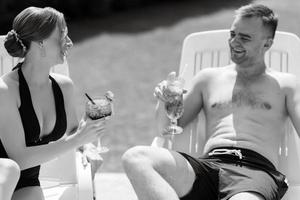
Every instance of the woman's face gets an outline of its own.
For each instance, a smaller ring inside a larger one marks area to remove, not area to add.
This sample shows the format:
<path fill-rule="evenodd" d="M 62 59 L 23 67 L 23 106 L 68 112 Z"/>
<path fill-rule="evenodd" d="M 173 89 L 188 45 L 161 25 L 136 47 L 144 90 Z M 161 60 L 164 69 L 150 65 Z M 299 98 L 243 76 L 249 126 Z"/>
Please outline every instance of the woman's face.
<path fill-rule="evenodd" d="M 49 62 L 54 62 L 54 64 L 59 64 L 63 63 L 68 53 L 68 51 L 73 45 L 72 41 L 71 40 L 68 36 L 68 30 L 66 26 L 62 28 L 56 26 L 55 30 L 52 33 L 48 38 L 44 40 L 43 44 L 46 52 L 46 57 L 51 61 Z"/>

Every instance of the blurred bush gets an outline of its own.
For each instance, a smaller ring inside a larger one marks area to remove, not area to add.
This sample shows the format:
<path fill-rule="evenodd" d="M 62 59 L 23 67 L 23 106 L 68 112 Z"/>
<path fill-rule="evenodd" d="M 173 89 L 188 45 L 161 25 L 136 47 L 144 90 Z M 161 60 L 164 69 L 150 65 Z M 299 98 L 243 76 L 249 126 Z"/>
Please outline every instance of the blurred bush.
<path fill-rule="evenodd" d="M 169 1 L 173 0 L 25 0 L 0 0 L 0 26 L 2 27 L 0 30 L 0 34 L 5 34 L 11 27 L 12 22 L 15 16 L 21 11 L 25 8 L 31 6 L 44 7 L 48 6 L 53 7 L 64 13 L 68 19 L 74 19 L 84 17 L 96 17 L 108 15 L 121 10 L 125 10 L 138 7 L 160 2 Z"/>

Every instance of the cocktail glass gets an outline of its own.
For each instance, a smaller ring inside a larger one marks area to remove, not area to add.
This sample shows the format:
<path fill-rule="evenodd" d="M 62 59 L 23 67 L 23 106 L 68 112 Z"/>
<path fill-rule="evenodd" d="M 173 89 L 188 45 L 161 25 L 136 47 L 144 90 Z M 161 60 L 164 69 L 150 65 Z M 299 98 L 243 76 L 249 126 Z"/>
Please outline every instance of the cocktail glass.
<path fill-rule="evenodd" d="M 89 97 L 86 93 L 86 95 L 89 99 L 90 100 L 86 102 L 86 113 L 89 118 L 93 120 L 95 120 L 103 118 L 108 119 L 113 113 L 113 93 L 109 91 L 104 95 L 100 96 L 98 96 L 94 98 Z M 104 153 L 109 151 L 110 150 L 106 147 L 101 145 L 101 137 L 99 137 L 97 143 L 97 149 L 98 153 Z"/>

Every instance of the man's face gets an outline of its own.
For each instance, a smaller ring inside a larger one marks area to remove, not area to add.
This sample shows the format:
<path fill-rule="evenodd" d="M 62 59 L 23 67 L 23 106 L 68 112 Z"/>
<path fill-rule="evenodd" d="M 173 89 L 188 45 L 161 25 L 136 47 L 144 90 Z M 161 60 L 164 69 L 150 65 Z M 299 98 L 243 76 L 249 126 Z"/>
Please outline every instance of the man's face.
<path fill-rule="evenodd" d="M 237 17 L 234 21 L 231 28 L 230 33 L 229 44 L 231 53 L 231 57 L 232 61 L 241 67 L 250 67 L 254 65 L 264 63 L 264 56 L 265 52 L 269 49 L 271 40 L 270 34 L 268 30 L 263 26 L 261 19 L 256 17 L 246 18 Z"/>

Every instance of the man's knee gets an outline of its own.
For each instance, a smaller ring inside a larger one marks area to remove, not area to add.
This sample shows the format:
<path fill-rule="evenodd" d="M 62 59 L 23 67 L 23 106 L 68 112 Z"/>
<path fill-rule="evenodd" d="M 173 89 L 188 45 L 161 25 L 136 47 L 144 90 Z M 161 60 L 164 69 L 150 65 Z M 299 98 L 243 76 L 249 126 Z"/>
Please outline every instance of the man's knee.
<path fill-rule="evenodd" d="M 125 171 L 128 172 L 135 169 L 135 168 L 140 166 L 143 165 L 151 165 L 149 153 L 149 147 L 143 146 L 137 146 L 127 150 L 123 155 L 122 158 L 122 163 Z"/>
<path fill-rule="evenodd" d="M 261 195 L 257 193 L 253 192 L 242 192 L 240 193 L 239 193 L 231 197 L 229 200 L 265 200 L 265 198 Z"/>
<path fill-rule="evenodd" d="M 8 159 L 0 159 L 0 172 L 1 176 L 0 181 L 1 183 L 16 182 L 17 182 L 20 176 L 20 169 L 18 165 L 15 161 Z"/>

